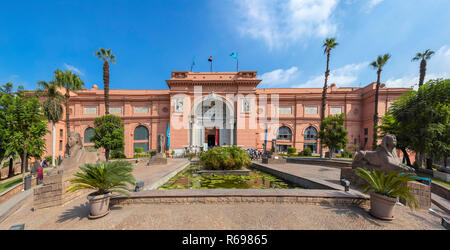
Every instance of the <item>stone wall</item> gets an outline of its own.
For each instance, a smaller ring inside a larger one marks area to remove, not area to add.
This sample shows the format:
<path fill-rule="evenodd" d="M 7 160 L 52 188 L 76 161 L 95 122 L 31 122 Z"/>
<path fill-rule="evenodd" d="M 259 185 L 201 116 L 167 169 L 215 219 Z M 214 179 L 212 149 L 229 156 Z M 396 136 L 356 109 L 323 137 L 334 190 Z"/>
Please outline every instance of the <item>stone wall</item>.
<path fill-rule="evenodd" d="M 290 157 L 288 158 L 287 159 L 287 163 L 305 164 L 320 165 L 333 167 L 346 168 L 351 168 L 352 164 L 352 162 L 351 161 L 347 162 L 335 160 L 331 160 L 321 159 L 317 158 L 317 159 L 306 158 L 298 157 Z"/>
<path fill-rule="evenodd" d="M 37 187 L 34 191 L 33 204 L 33 208 L 36 209 L 58 206 L 62 205 L 83 194 L 89 192 L 80 190 L 72 193 L 65 192 L 71 186 L 70 179 L 65 176 L 61 171 L 59 173 L 48 176 L 44 176 L 43 183 L 42 187 Z"/>
<path fill-rule="evenodd" d="M 444 186 L 437 183 L 432 182 L 431 185 L 431 192 L 440 196 L 448 200 L 450 200 L 450 189 Z"/>
<path fill-rule="evenodd" d="M 0 204 L 4 202 L 22 191 L 24 188 L 24 184 L 23 182 L 3 192 L 0 196 Z M 31 187 L 36 186 L 37 182 L 37 181 L 36 177 L 33 177 L 31 183 Z"/>

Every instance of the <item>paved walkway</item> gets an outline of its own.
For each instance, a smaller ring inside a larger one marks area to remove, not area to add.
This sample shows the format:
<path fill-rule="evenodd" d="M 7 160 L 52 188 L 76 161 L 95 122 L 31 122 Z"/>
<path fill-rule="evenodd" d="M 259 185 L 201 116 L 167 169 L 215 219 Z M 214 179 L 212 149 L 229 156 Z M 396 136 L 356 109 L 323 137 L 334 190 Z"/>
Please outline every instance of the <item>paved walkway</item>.
<path fill-rule="evenodd" d="M 178 158 L 172 159 L 168 158 L 168 164 L 164 165 L 153 165 L 147 166 L 147 161 L 142 161 L 135 165 L 133 173 L 135 177 L 137 182 L 144 181 L 144 185 L 145 189 L 150 189 L 156 186 L 161 185 L 168 181 L 169 177 L 180 170 L 184 168 L 189 162 L 188 160 L 183 158 Z M 167 179 L 165 182 L 161 183 L 161 179 Z"/>
<path fill-rule="evenodd" d="M 89 230 L 114 229 L 195 230 L 207 230 L 272 229 L 276 230 L 287 229 L 336 229 L 347 230 L 352 229 L 356 230 L 369 229 L 379 230 L 402 229 L 411 230 L 434 229 L 445 229 L 440 225 L 442 213 L 438 208 L 432 207 L 437 212 L 432 212 L 425 210 L 412 211 L 408 208 L 400 205 L 396 207 L 396 219 L 391 222 L 382 221 L 372 218 L 366 209 L 354 206 L 331 206 L 300 204 L 244 203 L 234 204 L 219 203 L 207 204 L 151 204 L 121 205 L 113 206 L 110 213 L 105 217 L 95 220 L 88 219 L 89 208 L 85 195 L 64 206 L 37 210 L 33 212 L 30 208 L 32 199 L 27 199 L 27 203 L 13 214 L 0 223 L 0 230 L 8 229 L 13 225 L 25 223 L 25 229 L 85 229 Z"/>
<path fill-rule="evenodd" d="M 3 220 L 17 209 L 18 209 L 23 202 L 29 197 L 33 195 L 33 191 L 36 186 L 35 186 L 30 189 L 17 194 L 4 202 L 0 204 L 0 222 Z"/>

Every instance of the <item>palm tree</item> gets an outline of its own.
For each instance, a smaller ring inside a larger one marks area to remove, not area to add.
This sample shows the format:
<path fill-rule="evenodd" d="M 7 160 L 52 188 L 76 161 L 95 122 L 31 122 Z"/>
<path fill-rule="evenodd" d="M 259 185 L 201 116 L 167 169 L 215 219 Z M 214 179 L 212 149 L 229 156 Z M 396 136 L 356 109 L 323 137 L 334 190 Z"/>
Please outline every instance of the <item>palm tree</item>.
<path fill-rule="evenodd" d="M 423 53 L 418 52 L 414 58 L 412 58 L 412 61 L 416 61 L 421 60 L 420 67 L 420 73 L 419 84 L 419 88 L 423 85 L 426 73 L 426 68 L 427 62 L 435 52 L 428 49 Z"/>
<path fill-rule="evenodd" d="M 389 54 L 385 54 L 382 56 L 378 56 L 376 61 L 373 61 L 370 65 L 375 69 L 377 69 L 377 81 L 376 86 L 375 101 L 374 120 L 373 137 L 373 141 L 372 146 L 374 150 L 377 144 L 377 135 L 378 115 L 378 101 L 380 82 L 380 78 L 382 70 L 384 66 L 390 58 L 392 56 Z"/>
<path fill-rule="evenodd" d="M 41 88 L 37 92 L 37 96 L 45 96 L 46 98 L 43 104 L 44 112 L 48 120 L 52 122 L 52 166 L 55 167 L 55 153 L 56 137 L 55 124 L 61 120 L 62 116 L 63 109 L 61 103 L 65 103 L 65 99 L 63 95 L 58 91 L 58 85 L 55 81 L 50 82 L 41 81 L 37 84 Z"/>
<path fill-rule="evenodd" d="M 330 71 L 329 70 L 330 53 L 332 49 L 336 47 L 338 44 L 335 39 L 336 38 L 327 38 L 324 42 L 322 46 L 324 49 L 324 54 L 327 54 L 327 59 L 325 77 L 325 81 L 323 89 L 322 98 L 321 119 L 321 123 L 325 117 L 325 112 L 327 93 L 327 83 Z M 322 141 L 320 141 L 320 155 L 321 159 L 323 157 L 322 148 Z"/>
<path fill-rule="evenodd" d="M 109 66 L 109 62 L 116 63 L 115 59 L 117 58 L 111 53 L 111 49 L 107 49 L 101 48 L 97 51 L 95 53 L 98 57 L 99 59 L 103 60 L 104 64 L 103 65 L 103 72 L 104 88 L 105 108 L 105 114 L 108 115 L 109 113 Z"/>
<path fill-rule="evenodd" d="M 65 103 L 66 125 L 67 138 L 66 149 L 66 154 L 69 154 L 68 147 L 69 136 L 70 132 L 69 115 L 69 105 L 70 91 L 74 92 L 80 90 L 84 85 L 83 81 L 82 81 L 78 75 L 74 74 L 70 71 L 69 70 L 63 71 L 62 71 L 58 69 L 54 71 L 54 81 L 57 86 L 60 86 L 66 89 L 65 96 L 64 94 L 65 99 Z"/>

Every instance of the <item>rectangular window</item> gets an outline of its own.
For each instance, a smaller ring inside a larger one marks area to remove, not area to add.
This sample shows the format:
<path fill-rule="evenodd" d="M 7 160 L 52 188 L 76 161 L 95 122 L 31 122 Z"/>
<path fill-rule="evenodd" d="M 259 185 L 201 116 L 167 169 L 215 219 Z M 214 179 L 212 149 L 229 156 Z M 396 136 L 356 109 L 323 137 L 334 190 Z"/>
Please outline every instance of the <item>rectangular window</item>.
<path fill-rule="evenodd" d="M 63 137 L 63 129 L 60 129 L 60 137 Z"/>
<path fill-rule="evenodd" d="M 135 112 L 133 113 L 148 113 L 148 108 L 147 106 L 143 106 L 141 107 L 135 107 Z"/>
<path fill-rule="evenodd" d="M 97 114 L 97 107 L 84 107 L 84 114 Z"/>
<path fill-rule="evenodd" d="M 59 142 L 59 150 L 61 151 L 62 150 L 62 146 L 63 142 L 61 139 Z"/>
<path fill-rule="evenodd" d="M 334 115 L 339 114 L 343 113 L 342 112 L 342 111 L 341 107 L 330 107 L 330 114 Z"/>
<path fill-rule="evenodd" d="M 305 109 L 305 114 L 316 114 L 318 113 L 318 109 L 317 106 L 306 106 Z"/>
<path fill-rule="evenodd" d="M 290 107 L 279 107 L 279 114 L 292 114 L 292 108 Z"/>
<path fill-rule="evenodd" d="M 364 128 L 364 135 L 368 135 L 368 128 Z"/>
<path fill-rule="evenodd" d="M 110 114 L 121 114 L 122 112 L 122 108 L 120 107 L 110 107 L 109 110 Z"/>

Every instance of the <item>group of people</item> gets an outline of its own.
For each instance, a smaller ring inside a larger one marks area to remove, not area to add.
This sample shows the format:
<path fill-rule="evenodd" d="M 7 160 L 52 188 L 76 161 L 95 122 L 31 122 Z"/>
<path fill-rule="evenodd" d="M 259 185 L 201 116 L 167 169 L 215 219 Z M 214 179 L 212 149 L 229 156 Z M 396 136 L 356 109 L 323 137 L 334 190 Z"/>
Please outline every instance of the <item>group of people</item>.
<path fill-rule="evenodd" d="M 262 158 L 264 154 L 263 150 L 252 149 L 248 149 L 247 152 L 249 153 L 251 160 L 255 160 L 262 159 Z"/>

